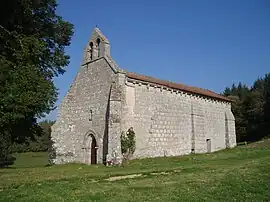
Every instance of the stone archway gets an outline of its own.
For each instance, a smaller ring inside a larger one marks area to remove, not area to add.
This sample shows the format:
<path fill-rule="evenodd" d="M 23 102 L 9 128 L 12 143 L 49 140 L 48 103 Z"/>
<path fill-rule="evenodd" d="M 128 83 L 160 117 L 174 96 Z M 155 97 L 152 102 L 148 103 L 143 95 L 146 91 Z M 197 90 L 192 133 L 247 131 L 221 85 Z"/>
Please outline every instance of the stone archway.
<path fill-rule="evenodd" d="M 84 143 L 85 147 L 85 154 L 84 163 L 89 164 L 97 164 L 98 154 L 98 146 L 96 137 L 95 133 L 91 132 L 87 133 L 85 137 Z"/>

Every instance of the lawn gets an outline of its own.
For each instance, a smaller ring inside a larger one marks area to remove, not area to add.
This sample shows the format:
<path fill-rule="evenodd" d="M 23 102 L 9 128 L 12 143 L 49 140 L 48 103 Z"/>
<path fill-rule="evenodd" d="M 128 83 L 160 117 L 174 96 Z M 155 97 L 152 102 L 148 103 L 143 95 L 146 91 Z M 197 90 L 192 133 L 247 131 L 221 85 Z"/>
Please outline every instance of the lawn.
<path fill-rule="evenodd" d="M 270 201 L 270 140 L 265 140 L 260 142 L 247 145 L 240 146 L 234 149 L 221 151 L 210 154 L 192 155 L 177 157 L 160 158 L 137 160 L 131 161 L 126 167 L 106 167 L 102 165 L 89 166 L 80 164 L 59 165 L 47 166 L 47 153 L 32 153 L 18 154 L 16 163 L 10 168 L 6 169 L 0 169 L 0 201 Z"/>

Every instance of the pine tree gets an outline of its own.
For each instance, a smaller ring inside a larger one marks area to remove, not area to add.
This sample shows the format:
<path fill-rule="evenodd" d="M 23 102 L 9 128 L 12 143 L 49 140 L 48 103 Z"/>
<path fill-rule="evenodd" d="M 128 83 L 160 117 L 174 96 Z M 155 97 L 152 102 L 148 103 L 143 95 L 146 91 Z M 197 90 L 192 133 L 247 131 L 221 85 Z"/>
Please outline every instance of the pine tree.
<path fill-rule="evenodd" d="M 234 101 L 232 104 L 232 110 L 234 114 L 235 118 L 236 128 L 237 142 L 246 141 L 255 141 L 267 136 L 269 136 L 270 132 L 269 126 L 270 122 L 270 74 L 266 74 L 264 78 L 258 78 L 254 83 L 250 89 L 245 85 L 240 82 L 237 86 L 234 83 L 231 88 L 226 88 L 222 95 L 230 97 Z"/>

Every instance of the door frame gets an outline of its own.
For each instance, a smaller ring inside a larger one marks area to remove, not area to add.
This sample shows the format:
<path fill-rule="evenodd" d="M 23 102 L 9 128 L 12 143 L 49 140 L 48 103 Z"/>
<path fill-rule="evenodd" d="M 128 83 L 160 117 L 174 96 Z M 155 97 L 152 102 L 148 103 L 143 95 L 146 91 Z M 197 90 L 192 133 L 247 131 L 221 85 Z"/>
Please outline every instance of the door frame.
<path fill-rule="evenodd" d="M 89 130 L 84 137 L 83 146 L 84 151 L 84 155 L 83 162 L 87 164 L 95 164 L 99 163 L 99 141 L 96 134 L 93 130 Z M 95 156 L 93 156 L 93 155 L 93 150 L 95 154 Z M 93 148 L 94 147 L 96 148 Z"/>

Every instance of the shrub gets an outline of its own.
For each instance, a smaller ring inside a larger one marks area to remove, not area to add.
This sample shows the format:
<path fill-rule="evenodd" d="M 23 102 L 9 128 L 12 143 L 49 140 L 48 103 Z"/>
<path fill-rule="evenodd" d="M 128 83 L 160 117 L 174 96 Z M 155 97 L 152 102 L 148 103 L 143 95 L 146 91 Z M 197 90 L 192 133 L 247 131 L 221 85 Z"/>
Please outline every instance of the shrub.
<path fill-rule="evenodd" d="M 136 147 L 135 137 L 135 133 L 132 127 L 130 128 L 129 128 L 127 132 L 122 132 L 121 137 L 121 151 L 123 156 L 123 160 L 122 164 L 126 164 L 128 161 L 132 156 L 135 151 Z"/>

